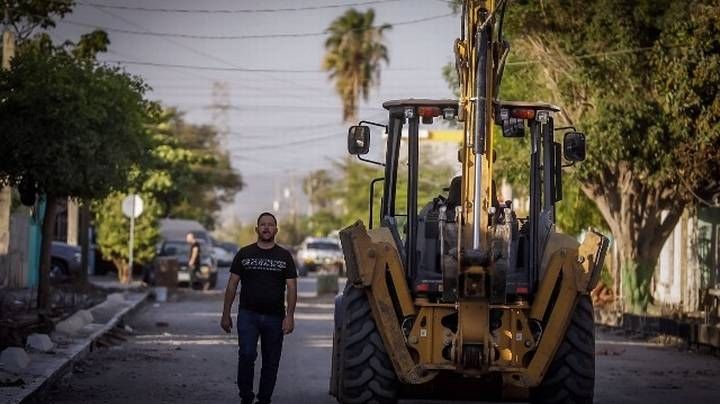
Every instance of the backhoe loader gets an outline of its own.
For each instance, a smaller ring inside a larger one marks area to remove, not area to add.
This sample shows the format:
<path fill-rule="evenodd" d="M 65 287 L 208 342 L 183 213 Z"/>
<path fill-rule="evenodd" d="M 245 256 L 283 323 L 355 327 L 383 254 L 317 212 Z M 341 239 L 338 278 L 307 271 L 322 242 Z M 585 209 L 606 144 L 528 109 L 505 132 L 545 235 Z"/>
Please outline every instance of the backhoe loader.
<path fill-rule="evenodd" d="M 572 128 L 555 128 L 555 115 L 560 109 L 548 103 L 500 101 L 497 93 L 510 46 L 501 38 L 505 2 L 465 0 L 462 9 L 462 36 L 454 43 L 461 89 L 459 100 L 404 99 L 385 102 L 383 106 L 388 112 L 388 125 L 364 121 L 348 130 L 348 152 L 363 159 L 370 149 L 370 126 L 376 125 L 385 130 L 385 155 L 384 176 L 373 181 L 370 187 L 370 215 L 367 226 L 360 220 L 339 232 L 349 281 L 336 300 L 330 392 L 341 403 L 393 403 L 402 398 L 586 403 L 592 402 L 594 386 L 594 333 L 593 310 L 589 294 L 598 281 L 608 244 L 608 238 L 590 229 L 581 243 L 555 231 L 555 210 L 562 197 L 562 168 L 585 159 L 585 135 Z M 458 156 L 463 172 L 450 181 L 447 195 L 441 194 L 431 201 L 418 201 L 419 180 L 425 167 L 420 159 L 420 127 L 444 119 L 463 123 L 464 137 Z M 528 174 L 529 204 L 526 217 L 519 217 L 511 201 L 498 201 L 494 178 L 502 178 L 502 173 L 493 173 L 493 139 L 496 129 L 507 138 L 529 137 Z M 380 210 L 373 209 L 375 185 L 382 183 Z M 562 144 L 555 140 L 556 132 L 564 132 Z M 400 190 L 401 178 L 407 178 L 407 188 Z"/>

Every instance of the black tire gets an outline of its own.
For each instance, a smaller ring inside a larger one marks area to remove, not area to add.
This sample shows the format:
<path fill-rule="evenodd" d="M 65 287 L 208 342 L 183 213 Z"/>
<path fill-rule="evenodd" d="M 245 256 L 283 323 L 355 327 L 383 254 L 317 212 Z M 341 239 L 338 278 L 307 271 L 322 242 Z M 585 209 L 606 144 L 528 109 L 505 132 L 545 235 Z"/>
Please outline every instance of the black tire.
<path fill-rule="evenodd" d="M 565 336 L 540 386 L 531 391 L 531 402 L 540 404 L 561 403 L 592 403 L 594 395 L 595 365 L 595 354 L 593 307 L 589 296 L 584 295 L 579 298 Z"/>
<path fill-rule="evenodd" d="M 338 385 L 338 402 L 351 404 L 360 403 L 397 403 L 397 378 L 381 337 L 375 325 L 365 291 L 348 285 L 344 293 L 344 315 L 339 344 L 340 352 L 338 366 L 342 368 Z"/>

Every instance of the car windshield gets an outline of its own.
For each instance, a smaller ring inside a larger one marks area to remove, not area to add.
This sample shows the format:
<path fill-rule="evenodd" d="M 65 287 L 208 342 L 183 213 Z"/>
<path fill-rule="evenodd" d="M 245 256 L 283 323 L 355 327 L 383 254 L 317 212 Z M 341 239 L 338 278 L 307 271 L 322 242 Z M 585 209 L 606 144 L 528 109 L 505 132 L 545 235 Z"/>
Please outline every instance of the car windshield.
<path fill-rule="evenodd" d="M 340 248 L 337 244 L 329 242 L 312 242 L 307 244 L 307 249 L 329 250 L 339 251 L 341 249 Z"/>

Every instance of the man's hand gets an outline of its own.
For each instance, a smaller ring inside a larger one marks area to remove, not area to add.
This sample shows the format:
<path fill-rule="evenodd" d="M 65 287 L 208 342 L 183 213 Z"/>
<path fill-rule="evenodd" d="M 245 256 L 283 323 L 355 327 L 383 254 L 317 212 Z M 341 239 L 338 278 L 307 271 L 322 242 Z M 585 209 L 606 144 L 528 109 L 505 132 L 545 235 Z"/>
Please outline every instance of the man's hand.
<path fill-rule="evenodd" d="M 231 316 L 227 315 L 223 315 L 220 323 L 221 327 L 226 333 L 230 333 L 232 328 L 232 321 Z"/>
<path fill-rule="evenodd" d="M 293 316 L 287 316 L 283 319 L 282 324 L 282 329 L 284 334 L 289 334 L 293 332 L 294 328 L 294 320 Z"/>

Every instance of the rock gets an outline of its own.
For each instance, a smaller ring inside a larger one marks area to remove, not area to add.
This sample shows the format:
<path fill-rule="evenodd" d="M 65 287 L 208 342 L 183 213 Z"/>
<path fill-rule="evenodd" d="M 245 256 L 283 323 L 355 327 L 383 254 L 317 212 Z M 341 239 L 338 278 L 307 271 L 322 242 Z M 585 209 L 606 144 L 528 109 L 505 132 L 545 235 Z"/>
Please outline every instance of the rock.
<path fill-rule="evenodd" d="M 28 336 L 26 345 L 28 349 L 32 349 L 37 351 L 46 352 L 54 348 L 55 345 L 47 334 L 39 334 L 35 333 Z"/>
<path fill-rule="evenodd" d="M 93 320 L 93 316 L 89 311 L 85 310 L 80 310 L 68 318 L 58 323 L 55 328 L 55 331 L 63 334 L 70 335 L 76 334 L 80 330 L 88 324 L 90 324 Z"/>
<path fill-rule="evenodd" d="M 0 362 L 3 368 L 19 370 L 25 368 L 29 365 L 30 361 L 29 357 L 23 348 L 17 347 L 7 347 L 0 355 Z"/>

